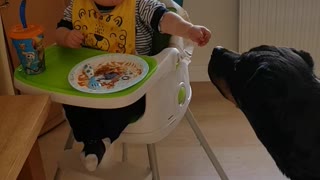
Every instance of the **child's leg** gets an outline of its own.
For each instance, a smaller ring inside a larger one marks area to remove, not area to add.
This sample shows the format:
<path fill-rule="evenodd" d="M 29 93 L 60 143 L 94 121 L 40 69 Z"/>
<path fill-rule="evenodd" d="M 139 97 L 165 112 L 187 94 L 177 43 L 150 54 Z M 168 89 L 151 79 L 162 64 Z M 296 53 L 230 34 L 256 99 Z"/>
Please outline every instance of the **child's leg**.
<path fill-rule="evenodd" d="M 93 140 L 84 142 L 84 147 L 80 155 L 80 158 L 83 164 L 88 171 L 95 171 L 97 167 L 100 163 L 102 159 L 107 152 L 111 144 L 109 138 L 106 138 L 108 139 L 103 142 L 103 140 Z"/>
<path fill-rule="evenodd" d="M 76 140 L 84 143 L 84 147 L 81 156 L 82 161 L 85 167 L 90 171 L 94 171 L 101 161 L 105 153 L 107 152 L 110 145 L 112 143 L 119 137 L 122 132 L 133 119 L 133 117 L 139 118 L 144 112 L 145 108 L 145 96 L 136 102 L 126 107 L 115 109 L 96 109 L 79 107 L 67 105 L 63 105 L 65 112 L 66 118 L 67 118 L 72 129 Z M 110 142 L 106 141 L 103 143 L 102 139 L 108 138 Z"/>
<path fill-rule="evenodd" d="M 75 139 L 79 142 L 83 142 L 84 146 L 80 156 L 81 161 L 86 169 L 90 171 L 94 171 L 97 167 L 101 161 L 105 153 L 110 145 L 111 141 L 106 141 L 106 144 L 101 140 L 106 137 L 105 132 L 104 124 L 101 116 L 102 109 L 96 109 L 79 107 L 67 105 L 63 105 L 65 115 L 72 129 Z"/>

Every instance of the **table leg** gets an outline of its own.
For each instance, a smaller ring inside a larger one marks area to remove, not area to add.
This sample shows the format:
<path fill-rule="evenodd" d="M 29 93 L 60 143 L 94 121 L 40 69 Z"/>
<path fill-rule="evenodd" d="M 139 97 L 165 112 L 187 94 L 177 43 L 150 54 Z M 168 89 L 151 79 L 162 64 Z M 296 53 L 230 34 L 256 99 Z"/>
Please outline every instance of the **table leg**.
<path fill-rule="evenodd" d="M 37 140 L 33 146 L 26 161 L 25 162 L 23 167 L 17 179 L 18 180 L 45 180 L 46 178 L 42 161 L 39 145 Z"/>

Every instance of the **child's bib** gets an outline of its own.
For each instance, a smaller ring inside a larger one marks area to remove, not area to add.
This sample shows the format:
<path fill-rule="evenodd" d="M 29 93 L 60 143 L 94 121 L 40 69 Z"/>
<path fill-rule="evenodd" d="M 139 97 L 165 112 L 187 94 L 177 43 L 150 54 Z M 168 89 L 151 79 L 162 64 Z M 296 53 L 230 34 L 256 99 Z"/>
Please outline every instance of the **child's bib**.
<path fill-rule="evenodd" d="M 135 12 L 136 0 L 124 0 L 121 4 L 116 6 L 111 12 L 105 14 L 101 14 L 95 4 L 90 0 L 73 0 L 72 21 L 74 29 L 82 32 L 85 37 L 84 44 L 85 46 L 106 51 L 113 53 L 120 53 L 135 54 Z"/>

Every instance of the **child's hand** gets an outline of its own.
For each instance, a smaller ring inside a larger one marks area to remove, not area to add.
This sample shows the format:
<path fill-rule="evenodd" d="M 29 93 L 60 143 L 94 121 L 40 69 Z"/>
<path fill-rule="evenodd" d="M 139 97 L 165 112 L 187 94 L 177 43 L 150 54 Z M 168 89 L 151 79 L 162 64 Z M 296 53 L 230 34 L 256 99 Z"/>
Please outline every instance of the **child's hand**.
<path fill-rule="evenodd" d="M 187 33 L 188 33 L 188 36 L 192 41 L 197 43 L 199 47 L 206 45 L 209 41 L 211 37 L 211 32 L 206 27 L 195 25 L 194 25 L 190 27 Z"/>
<path fill-rule="evenodd" d="M 80 48 L 83 41 L 84 40 L 84 36 L 83 35 L 80 31 L 76 30 L 70 30 L 65 36 L 64 40 L 65 46 L 69 47 L 70 48 Z"/>

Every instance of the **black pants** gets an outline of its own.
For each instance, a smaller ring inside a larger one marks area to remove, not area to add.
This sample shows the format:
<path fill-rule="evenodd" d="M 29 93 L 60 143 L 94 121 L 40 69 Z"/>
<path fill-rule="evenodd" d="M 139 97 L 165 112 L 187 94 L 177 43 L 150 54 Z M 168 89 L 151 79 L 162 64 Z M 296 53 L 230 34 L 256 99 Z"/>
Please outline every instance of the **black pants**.
<path fill-rule="evenodd" d="M 81 142 L 92 140 L 100 140 L 108 137 L 112 142 L 118 138 L 123 130 L 127 127 L 127 125 L 136 120 L 141 116 L 142 116 L 145 110 L 145 96 L 134 103 L 125 107 L 114 109 L 101 109 L 87 108 L 68 105 L 63 105 L 65 112 L 66 116 L 73 131 L 74 136 L 77 141 Z"/>

